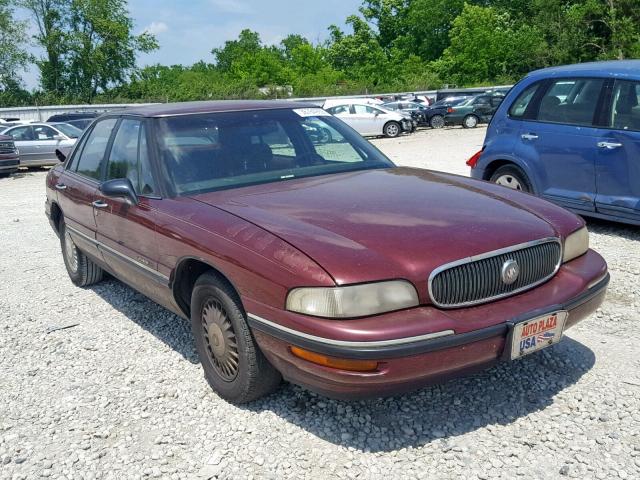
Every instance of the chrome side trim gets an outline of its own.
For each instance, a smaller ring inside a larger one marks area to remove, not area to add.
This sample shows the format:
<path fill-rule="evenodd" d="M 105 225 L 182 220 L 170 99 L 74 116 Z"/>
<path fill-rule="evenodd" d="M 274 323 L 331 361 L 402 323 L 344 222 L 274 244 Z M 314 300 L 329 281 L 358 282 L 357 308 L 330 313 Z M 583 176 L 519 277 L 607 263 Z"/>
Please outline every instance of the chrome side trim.
<path fill-rule="evenodd" d="M 541 239 L 527 242 L 469 257 L 454 261 L 440 266 L 433 270 L 430 275 L 428 281 L 428 290 L 429 296 L 433 304 L 439 308 L 448 309 L 466 307 L 486 303 L 518 294 L 535 287 L 545 282 L 554 276 L 561 266 L 564 252 L 562 241 L 557 237 L 548 237 Z M 432 283 L 434 278 L 440 273 L 451 268 L 496 256 L 551 242 L 559 243 L 560 251 L 559 259 L 552 273 L 536 282 L 516 290 L 495 296 L 486 298 L 480 300 L 451 305 L 443 305 L 434 300 L 432 289 Z"/>
<path fill-rule="evenodd" d="M 87 241 L 92 243 L 100 249 L 104 250 L 113 255 L 118 257 L 127 262 L 132 264 L 136 267 L 149 273 L 161 279 L 168 284 L 169 278 L 158 271 L 126 255 L 125 255 L 87 235 L 67 225 L 66 228 L 70 230 L 70 232 L 81 237 Z"/>
<path fill-rule="evenodd" d="M 264 324 L 273 328 L 304 339 L 328 345 L 343 347 L 362 348 L 364 347 L 371 348 L 402 345 L 427 340 L 438 338 L 454 334 L 454 330 L 447 330 L 418 336 L 401 338 L 397 339 L 378 341 L 365 341 L 359 342 L 336 340 L 316 336 L 308 334 L 283 326 L 260 317 L 254 314 L 246 313 L 250 318 L 256 322 Z"/>

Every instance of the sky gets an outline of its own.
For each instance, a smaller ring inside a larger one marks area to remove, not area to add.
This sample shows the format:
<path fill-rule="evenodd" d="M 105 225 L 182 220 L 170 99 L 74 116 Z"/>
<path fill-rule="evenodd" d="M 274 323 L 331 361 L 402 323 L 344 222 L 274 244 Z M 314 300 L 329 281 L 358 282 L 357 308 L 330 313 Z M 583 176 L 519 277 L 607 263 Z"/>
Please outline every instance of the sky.
<path fill-rule="evenodd" d="M 333 23 L 343 27 L 346 17 L 357 12 L 362 0 L 191 0 L 187 1 L 165 0 L 129 0 L 129 10 L 135 24 L 134 34 L 147 30 L 155 34 L 160 46 L 156 52 L 139 56 L 138 64 L 142 66 L 158 63 L 169 65 L 174 64 L 191 64 L 201 60 L 212 61 L 211 48 L 222 46 L 225 41 L 235 39 L 243 28 L 248 28 L 258 32 L 265 43 L 278 43 L 290 33 L 301 34 L 315 42 L 328 38 L 327 27 Z M 37 68 L 33 68 L 24 75 L 23 79 L 29 90 L 37 86 L 38 78 Z M 40 54 L 35 47 L 33 53 Z"/>

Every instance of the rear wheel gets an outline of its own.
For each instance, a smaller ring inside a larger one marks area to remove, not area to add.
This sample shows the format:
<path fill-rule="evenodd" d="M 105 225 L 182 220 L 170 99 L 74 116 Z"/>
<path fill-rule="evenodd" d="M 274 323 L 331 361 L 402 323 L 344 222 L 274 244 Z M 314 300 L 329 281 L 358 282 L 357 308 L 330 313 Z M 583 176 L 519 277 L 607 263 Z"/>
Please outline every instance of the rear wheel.
<path fill-rule="evenodd" d="M 476 128 L 479 123 L 479 119 L 477 116 L 473 115 L 467 115 L 463 120 L 462 126 L 465 128 Z"/>
<path fill-rule="evenodd" d="M 69 276 L 75 285 L 81 287 L 85 287 L 100 282 L 103 278 L 104 273 L 102 269 L 77 248 L 63 220 L 60 220 L 60 240 L 64 262 Z"/>
<path fill-rule="evenodd" d="M 241 302 L 237 294 L 229 284 L 213 273 L 205 273 L 197 280 L 193 290 L 191 304 L 191 316 L 192 328 L 199 357 L 202 364 L 205 376 L 212 389 L 229 402 L 239 404 L 250 402 L 274 391 L 281 382 L 281 375 L 268 361 L 257 346 L 249 329 Z"/>
<path fill-rule="evenodd" d="M 443 116 L 441 115 L 434 115 L 430 120 L 429 125 L 430 123 L 431 128 L 437 129 L 442 128 L 445 126 L 445 121 Z"/>
<path fill-rule="evenodd" d="M 509 165 L 505 165 L 497 169 L 493 174 L 490 179 L 491 182 L 516 190 L 531 193 L 533 192 L 530 181 L 525 173 L 516 165 L 511 164 Z"/>
<path fill-rule="evenodd" d="M 387 123 L 384 127 L 383 132 L 386 137 L 392 138 L 396 137 L 401 133 L 401 129 L 400 124 L 394 121 L 392 121 Z"/>

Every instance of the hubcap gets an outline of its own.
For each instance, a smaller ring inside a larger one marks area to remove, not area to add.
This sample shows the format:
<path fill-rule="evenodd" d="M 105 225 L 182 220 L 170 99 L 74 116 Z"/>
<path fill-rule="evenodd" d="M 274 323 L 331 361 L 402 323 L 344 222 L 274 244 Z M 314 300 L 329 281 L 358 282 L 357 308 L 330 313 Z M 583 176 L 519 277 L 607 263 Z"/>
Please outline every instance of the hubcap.
<path fill-rule="evenodd" d="M 387 134 L 391 136 L 396 136 L 398 133 L 398 128 L 396 125 L 392 124 L 387 127 Z"/>
<path fill-rule="evenodd" d="M 432 126 L 432 128 L 442 128 L 444 125 L 444 120 L 441 116 L 437 116 L 433 118 L 432 118 L 431 122 Z"/>
<path fill-rule="evenodd" d="M 205 344 L 211 364 L 220 377 L 225 381 L 229 382 L 234 380 L 237 376 L 238 372 L 238 363 L 239 355 L 236 336 L 226 311 L 220 302 L 215 299 L 209 299 L 203 308 L 201 321 L 203 329 Z"/>
<path fill-rule="evenodd" d="M 518 179 L 513 176 L 509 175 L 502 175 L 496 179 L 495 183 L 515 190 L 522 190 L 522 186 Z"/>
<path fill-rule="evenodd" d="M 70 270 L 75 273 L 78 269 L 78 252 L 76 247 L 68 231 L 65 231 L 64 241 L 65 253 Z"/>
<path fill-rule="evenodd" d="M 465 122 L 468 127 L 475 127 L 477 123 L 475 117 L 468 117 Z"/>

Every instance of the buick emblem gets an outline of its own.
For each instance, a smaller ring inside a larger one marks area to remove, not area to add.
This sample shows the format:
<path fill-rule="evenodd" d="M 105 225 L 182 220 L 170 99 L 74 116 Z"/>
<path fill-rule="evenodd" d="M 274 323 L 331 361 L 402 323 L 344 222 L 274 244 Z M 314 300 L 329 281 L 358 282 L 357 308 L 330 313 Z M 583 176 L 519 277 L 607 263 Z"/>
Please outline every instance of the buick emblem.
<path fill-rule="evenodd" d="M 520 269 L 519 265 L 516 260 L 510 259 L 503 264 L 501 272 L 501 277 L 504 284 L 509 285 L 513 284 L 518 278 L 520 273 Z"/>

